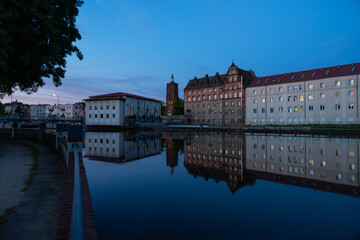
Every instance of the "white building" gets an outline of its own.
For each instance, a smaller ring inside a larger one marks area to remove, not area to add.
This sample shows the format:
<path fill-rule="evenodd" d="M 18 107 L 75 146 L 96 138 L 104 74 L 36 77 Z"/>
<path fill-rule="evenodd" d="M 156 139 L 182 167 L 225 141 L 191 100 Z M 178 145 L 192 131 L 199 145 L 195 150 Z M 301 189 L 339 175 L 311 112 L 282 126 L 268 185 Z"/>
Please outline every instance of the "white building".
<path fill-rule="evenodd" d="M 255 79 L 247 86 L 246 93 L 246 123 L 254 125 L 265 124 L 315 124 L 336 123 L 340 124 L 359 123 L 360 100 L 359 93 L 360 88 L 359 83 L 360 67 L 360 63 L 352 64 L 331 67 L 277 75 L 261 77 Z"/>
<path fill-rule="evenodd" d="M 122 92 L 115 93 L 95 96 L 92 96 L 85 100 L 85 113 L 86 111 L 85 122 L 86 125 L 100 125 L 123 126 L 131 124 L 129 123 L 142 122 L 154 122 L 159 119 L 159 116 L 161 112 L 161 102 L 157 100 Z"/>
<path fill-rule="evenodd" d="M 47 117 L 50 113 L 51 114 L 58 116 L 58 117 L 67 119 L 74 118 L 80 118 L 84 116 L 84 110 L 81 105 L 77 104 L 62 104 L 58 105 L 52 106 L 47 106 L 45 114 Z"/>
<path fill-rule="evenodd" d="M 47 104 L 40 104 L 36 105 L 30 105 L 30 118 L 33 119 L 38 118 L 38 119 L 47 117 L 46 116 L 46 109 L 51 106 Z"/>

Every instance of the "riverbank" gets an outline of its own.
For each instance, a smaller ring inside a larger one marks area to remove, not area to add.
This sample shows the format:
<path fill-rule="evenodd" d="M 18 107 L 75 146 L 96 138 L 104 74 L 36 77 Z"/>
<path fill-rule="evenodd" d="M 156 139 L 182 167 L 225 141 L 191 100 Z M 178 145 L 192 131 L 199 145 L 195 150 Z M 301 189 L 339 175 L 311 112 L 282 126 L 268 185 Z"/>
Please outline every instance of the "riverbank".
<path fill-rule="evenodd" d="M 27 173 L 19 180 L 18 176 L 4 178 L 1 182 L 10 186 L 14 185 L 14 182 L 21 182 L 16 189 L 21 195 L 17 203 L 13 213 L 8 220 L 0 234 L 0 239 L 55 239 L 60 214 L 61 198 L 63 194 L 65 175 L 65 169 L 63 163 L 56 153 L 52 152 L 50 148 L 42 145 L 31 142 L 23 141 L 12 141 L 5 139 L 1 142 L 6 142 L 5 149 L 3 144 L 0 152 L 3 156 L 12 155 L 12 158 L 6 157 L 7 160 L 12 162 L 12 164 L 17 164 L 17 167 L 8 168 L 8 175 L 17 171 L 21 168 L 19 165 L 26 166 Z M 27 147 L 22 151 L 16 150 L 16 146 L 20 146 L 25 144 L 29 145 L 37 149 L 38 166 L 36 172 L 32 175 L 33 179 L 25 192 L 20 192 L 26 186 L 25 182 L 29 179 L 30 170 L 32 166 L 32 160 L 24 164 L 23 161 L 24 156 L 31 158 L 32 152 L 31 148 Z"/>

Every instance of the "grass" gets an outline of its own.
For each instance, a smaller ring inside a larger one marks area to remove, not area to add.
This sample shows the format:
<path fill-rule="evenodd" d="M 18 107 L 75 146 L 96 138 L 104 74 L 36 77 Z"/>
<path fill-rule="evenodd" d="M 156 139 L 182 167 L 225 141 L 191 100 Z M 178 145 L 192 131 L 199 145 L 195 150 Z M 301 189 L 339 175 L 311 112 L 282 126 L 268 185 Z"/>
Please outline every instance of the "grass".
<path fill-rule="evenodd" d="M 11 216 L 15 209 L 15 206 L 14 206 L 10 208 L 6 208 L 4 211 L 4 214 L 0 216 L 0 232 L 1 232 L 4 226 L 7 222 L 10 216 Z"/>
<path fill-rule="evenodd" d="M 23 192 L 27 190 L 33 179 L 36 173 L 36 171 L 38 167 L 38 151 L 36 147 L 32 146 L 32 151 L 33 163 L 30 170 L 30 173 L 24 184 L 25 184 L 25 186 L 21 191 Z"/>

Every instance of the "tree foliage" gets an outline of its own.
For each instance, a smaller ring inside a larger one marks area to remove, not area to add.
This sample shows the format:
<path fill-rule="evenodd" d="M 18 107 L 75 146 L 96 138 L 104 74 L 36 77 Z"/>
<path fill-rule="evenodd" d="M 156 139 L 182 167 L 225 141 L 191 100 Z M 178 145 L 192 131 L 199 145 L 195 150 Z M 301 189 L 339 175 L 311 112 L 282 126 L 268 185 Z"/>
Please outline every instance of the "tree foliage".
<path fill-rule="evenodd" d="M 175 115 L 184 115 L 184 100 L 180 98 L 173 101 L 173 107 L 172 114 Z"/>
<path fill-rule="evenodd" d="M 81 36 L 75 24 L 77 16 L 79 12 L 78 8 L 84 3 L 80 0 L 2 0 L 0 3 L 0 97 L 11 94 L 18 89 L 29 94 L 38 90 L 38 88 L 45 85 L 43 78 L 51 78 L 55 86 L 60 86 L 65 74 L 66 62 L 65 58 L 75 53 L 80 60 L 84 57 L 79 49 L 72 44 L 77 40 L 81 40 Z"/>

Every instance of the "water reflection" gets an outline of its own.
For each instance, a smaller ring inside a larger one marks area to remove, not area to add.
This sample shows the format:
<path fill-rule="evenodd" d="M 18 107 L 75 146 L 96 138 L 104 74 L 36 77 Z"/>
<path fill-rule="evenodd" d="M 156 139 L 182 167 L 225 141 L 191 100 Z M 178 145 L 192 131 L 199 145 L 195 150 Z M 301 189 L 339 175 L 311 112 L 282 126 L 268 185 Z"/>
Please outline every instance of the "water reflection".
<path fill-rule="evenodd" d="M 87 132 L 84 140 L 85 156 L 84 160 L 90 187 L 99 239 L 240 239 L 287 239 L 334 239 L 358 239 L 360 226 L 357 220 L 360 209 L 359 198 L 359 139 L 335 138 L 317 138 L 293 136 L 268 136 L 227 133 L 205 133 L 195 134 L 146 132 L 142 133 L 118 132 Z M 186 228 L 180 228 L 185 222 Z"/>
<path fill-rule="evenodd" d="M 92 160 L 100 160 L 104 161 L 122 163 L 140 159 L 161 153 L 161 133 L 152 132 L 142 133 L 113 132 L 86 132 L 84 141 L 85 151 L 85 157 Z"/>

